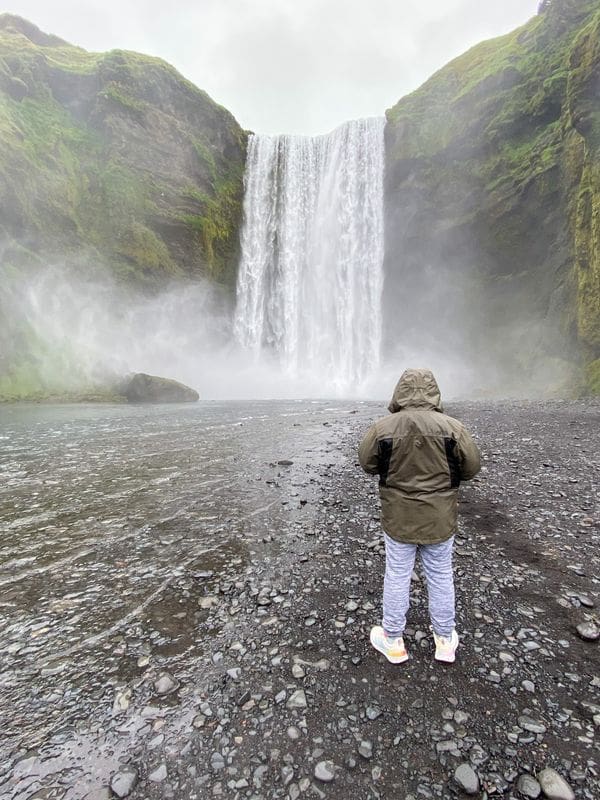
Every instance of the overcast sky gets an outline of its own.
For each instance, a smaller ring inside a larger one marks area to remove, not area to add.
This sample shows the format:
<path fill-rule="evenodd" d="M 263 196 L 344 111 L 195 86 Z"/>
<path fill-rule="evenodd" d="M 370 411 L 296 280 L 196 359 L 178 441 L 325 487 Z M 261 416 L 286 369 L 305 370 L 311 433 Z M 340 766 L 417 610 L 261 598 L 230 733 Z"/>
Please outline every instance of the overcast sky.
<path fill-rule="evenodd" d="M 101 51 L 117 48 L 135 50 L 164 58 L 233 113 L 243 127 L 262 133 L 324 133 L 348 119 L 381 114 L 402 96 L 416 88 L 438 68 L 479 41 L 508 32 L 535 14 L 539 0 L 338 0 L 124 0 L 7 0 L 5 10 L 25 17 L 47 31 L 90 50 Z"/>

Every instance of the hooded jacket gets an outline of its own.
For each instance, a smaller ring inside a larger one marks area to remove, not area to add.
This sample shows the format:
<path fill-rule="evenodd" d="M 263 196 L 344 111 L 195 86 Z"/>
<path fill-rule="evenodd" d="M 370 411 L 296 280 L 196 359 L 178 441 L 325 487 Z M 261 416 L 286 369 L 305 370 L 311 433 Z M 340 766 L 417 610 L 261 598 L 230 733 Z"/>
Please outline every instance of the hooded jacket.
<path fill-rule="evenodd" d="M 390 415 L 376 421 L 367 432 L 359 447 L 359 462 L 366 473 L 379 475 L 379 488 L 382 510 L 382 526 L 386 533 L 397 541 L 414 544 L 434 544 L 446 540 L 457 531 L 458 488 L 461 481 L 473 478 L 480 470 L 480 453 L 472 438 L 461 422 L 443 413 L 439 388 L 431 371 L 424 369 L 409 369 L 403 373 L 395 389 L 389 407 Z"/>

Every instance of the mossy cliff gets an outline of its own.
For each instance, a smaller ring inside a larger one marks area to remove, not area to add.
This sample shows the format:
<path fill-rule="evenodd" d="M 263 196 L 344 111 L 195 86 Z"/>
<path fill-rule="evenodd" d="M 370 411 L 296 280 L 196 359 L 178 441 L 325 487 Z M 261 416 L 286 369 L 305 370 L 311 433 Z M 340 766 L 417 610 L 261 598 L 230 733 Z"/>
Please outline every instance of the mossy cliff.
<path fill-rule="evenodd" d="M 538 15 L 520 29 L 500 38 L 482 43 L 440 70 L 423 86 L 387 112 L 386 143 L 386 331 L 388 348 L 420 340 L 451 361 L 459 349 L 491 376 L 513 374 L 516 385 L 537 370 L 540 387 L 567 379 L 575 390 L 577 367 L 587 364 L 588 390 L 598 384 L 594 360 L 600 358 L 600 2 L 596 0 L 545 0 Z"/>
<path fill-rule="evenodd" d="M 8 14 L 0 14 L 0 242 L 3 263 L 20 264 L 52 259 L 102 261 L 122 280 L 139 285 L 157 286 L 174 276 L 207 276 L 230 286 L 234 285 L 241 214 L 246 136 L 229 112 L 159 59 L 123 51 L 93 54 L 46 34 L 27 21 Z"/>

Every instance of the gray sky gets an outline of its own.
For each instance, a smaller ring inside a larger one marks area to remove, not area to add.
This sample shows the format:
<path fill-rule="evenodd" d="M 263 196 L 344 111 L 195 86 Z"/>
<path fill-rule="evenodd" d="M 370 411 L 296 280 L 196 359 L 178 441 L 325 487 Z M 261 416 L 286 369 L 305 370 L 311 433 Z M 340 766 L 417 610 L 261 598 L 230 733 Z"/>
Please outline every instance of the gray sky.
<path fill-rule="evenodd" d="M 401 97 L 416 88 L 437 69 L 479 41 L 508 32 L 535 14 L 539 0 L 330 0 L 123 0 L 7 0 L 5 10 L 25 17 L 47 31 L 90 50 L 102 51 L 117 48 L 136 50 L 163 58 L 232 112 L 244 127 L 262 133 L 325 133 L 347 119 L 380 115 Z"/>

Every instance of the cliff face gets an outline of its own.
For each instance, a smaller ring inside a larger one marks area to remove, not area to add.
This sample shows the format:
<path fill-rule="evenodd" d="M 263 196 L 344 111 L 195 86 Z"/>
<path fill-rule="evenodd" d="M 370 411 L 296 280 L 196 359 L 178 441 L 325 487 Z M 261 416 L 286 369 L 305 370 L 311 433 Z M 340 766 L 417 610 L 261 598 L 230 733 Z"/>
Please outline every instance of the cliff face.
<path fill-rule="evenodd" d="M 4 264 L 20 265 L 41 259 L 100 258 L 121 279 L 138 284 L 159 284 L 171 276 L 207 276 L 231 286 L 234 282 L 242 199 L 246 136 L 230 114 L 161 60 L 121 50 L 95 55 L 46 34 L 21 18 L 5 14 L 0 15 L 0 240 Z"/>
<path fill-rule="evenodd" d="M 597 0 L 552 0 L 543 4 L 540 15 L 509 35 L 479 45 L 444 68 L 419 89 L 387 112 L 386 147 L 386 330 L 388 351 L 418 343 L 449 357 L 459 350 L 490 382 L 495 376 L 505 385 L 512 375 L 515 389 L 523 378 L 536 378 L 541 388 L 576 379 L 572 365 L 587 364 L 587 388 L 593 388 L 600 350 L 600 5 Z"/>

